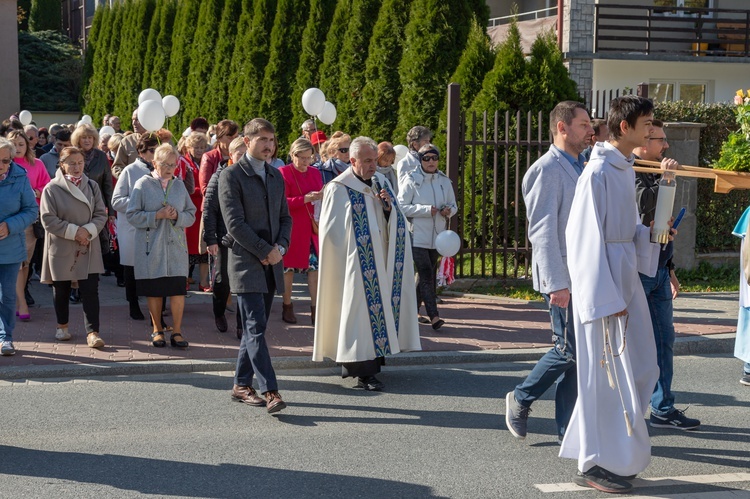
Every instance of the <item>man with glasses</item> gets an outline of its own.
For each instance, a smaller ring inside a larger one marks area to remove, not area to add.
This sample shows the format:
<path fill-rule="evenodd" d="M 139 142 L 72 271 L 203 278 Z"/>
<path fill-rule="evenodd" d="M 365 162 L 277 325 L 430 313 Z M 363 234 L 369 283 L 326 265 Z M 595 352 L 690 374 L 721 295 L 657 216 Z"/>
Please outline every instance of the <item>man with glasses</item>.
<path fill-rule="evenodd" d="M 418 167 L 421 163 L 418 156 L 418 151 L 425 145 L 431 143 L 433 137 L 432 133 L 427 127 L 421 126 L 414 126 L 409 131 L 406 138 L 409 151 L 404 158 L 397 163 L 396 168 L 399 186 L 399 190 L 401 189 L 400 185 L 404 182 L 407 176 Z"/>
<path fill-rule="evenodd" d="M 550 116 L 550 129 L 554 139 L 549 151 L 533 164 L 524 176 L 522 188 L 529 223 L 528 234 L 532 247 L 533 288 L 542 293 L 549 307 L 554 345 L 540 360 L 523 382 L 506 395 L 506 426 L 515 438 L 524 439 L 527 433 L 527 422 L 532 403 L 544 394 L 559 379 L 555 392 L 555 419 L 557 426 L 558 441 L 562 441 L 577 398 L 577 382 L 575 362 L 575 335 L 573 327 L 573 308 L 570 295 L 571 282 L 566 262 L 567 256 L 565 233 L 578 179 L 583 170 L 584 160 L 582 153 L 588 145 L 593 132 L 588 112 L 582 103 L 564 100 L 554 108 Z"/>
<path fill-rule="evenodd" d="M 643 285 L 650 311 L 657 350 L 657 358 L 660 374 L 650 402 L 650 423 L 652 427 L 688 430 L 697 428 L 700 424 L 699 420 L 686 417 L 683 410 L 679 410 L 674 407 L 674 395 L 671 391 L 673 372 L 673 348 L 675 337 L 673 321 L 673 301 L 679 293 L 680 284 L 674 272 L 673 255 L 673 242 L 669 241 L 660 252 L 657 273 L 653 278 L 639 272 L 640 279 Z M 674 170 L 679 168 L 679 163 L 673 159 L 663 157 L 664 152 L 670 147 L 661 120 L 653 120 L 653 130 L 646 146 L 633 149 L 633 153 L 638 157 L 645 160 L 661 162 L 662 169 Z M 642 223 L 647 226 L 654 220 L 660 175 L 649 173 L 636 173 L 636 194 Z"/>
<path fill-rule="evenodd" d="M 123 138 L 112 165 L 112 175 L 118 179 L 120 174 L 125 167 L 135 162 L 138 156 L 137 145 L 142 134 L 146 131 L 140 123 L 138 119 L 136 107 L 132 114 L 133 133 Z M 112 122 L 112 117 L 110 120 Z"/>

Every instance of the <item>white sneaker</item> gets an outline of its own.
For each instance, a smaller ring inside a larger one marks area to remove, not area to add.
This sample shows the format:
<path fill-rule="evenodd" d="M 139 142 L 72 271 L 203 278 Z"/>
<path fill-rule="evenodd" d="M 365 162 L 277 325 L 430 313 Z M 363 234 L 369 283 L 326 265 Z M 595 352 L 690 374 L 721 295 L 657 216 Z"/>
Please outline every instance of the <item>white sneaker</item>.
<path fill-rule="evenodd" d="M 66 341 L 71 339 L 71 336 L 69 332 L 68 333 L 68 328 L 56 328 L 56 332 L 55 337 L 58 340 L 62 341 Z"/>

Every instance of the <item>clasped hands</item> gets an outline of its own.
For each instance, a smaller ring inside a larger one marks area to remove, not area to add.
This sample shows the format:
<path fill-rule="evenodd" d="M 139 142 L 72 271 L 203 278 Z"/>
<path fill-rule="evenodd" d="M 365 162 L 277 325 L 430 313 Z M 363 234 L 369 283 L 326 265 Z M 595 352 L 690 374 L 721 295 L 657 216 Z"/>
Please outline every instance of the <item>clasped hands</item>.
<path fill-rule="evenodd" d="M 436 208 L 438 207 L 432 206 L 431 209 L 431 215 L 435 216 L 434 215 L 438 213 L 445 218 L 449 218 L 451 210 L 450 207 L 446 206 L 441 209 Z"/>
<path fill-rule="evenodd" d="M 178 216 L 177 209 L 168 204 L 156 212 L 156 220 L 162 219 L 177 220 Z"/>
<path fill-rule="evenodd" d="M 274 265 L 282 261 L 283 258 L 279 249 L 279 245 L 275 245 L 273 250 L 269 253 L 265 259 L 261 260 L 262 265 Z"/>

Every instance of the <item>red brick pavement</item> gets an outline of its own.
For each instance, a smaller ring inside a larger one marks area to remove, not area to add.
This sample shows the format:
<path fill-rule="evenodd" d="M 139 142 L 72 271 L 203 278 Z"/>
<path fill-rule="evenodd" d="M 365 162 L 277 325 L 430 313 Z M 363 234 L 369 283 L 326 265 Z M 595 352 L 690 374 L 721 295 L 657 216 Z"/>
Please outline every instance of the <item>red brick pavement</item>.
<path fill-rule="evenodd" d="M 48 307 L 32 308 L 32 321 L 25 323 L 18 322 L 13 338 L 18 352 L 14 357 L 5 357 L 0 360 L 2 366 L 53 365 L 131 361 L 228 359 L 236 357 L 239 342 L 235 336 L 233 314 L 227 314 L 230 330 L 223 334 L 216 331 L 208 296 L 196 294 L 186 301 L 183 332 L 190 343 L 189 349 L 155 348 L 150 344 L 148 321 L 134 321 L 129 318 L 127 305 L 103 305 L 101 311 L 101 335 L 107 346 L 99 351 L 86 347 L 81 305 L 71 305 L 70 331 L 74 338 L 66 343 L 54 340 L 55 318 L 53 309 Z M 514 300 L 443 296 L 441 315 L 448 323 L 438 331 L 433 331 L 429 325 L 420 325 L 423 351 L 456 351 L 544 348 L 550 344 L 549 317 L 543 303 L 528 303 Z M 294 301 L 299 323 L 292 326 L 281 321 L 280 302 L 276 299 L 266 334 L 272 356 L 312 356 L 313 329 L 310 323 L 309 302 L 303 299 Z M 724 316 L 713 320 L 693 319 L 677 320 L 676 327 L 679 336 L 735 332 L 736 323 Z M 166 317 L 167 323 L 171 325 L 171 317 Z"/>

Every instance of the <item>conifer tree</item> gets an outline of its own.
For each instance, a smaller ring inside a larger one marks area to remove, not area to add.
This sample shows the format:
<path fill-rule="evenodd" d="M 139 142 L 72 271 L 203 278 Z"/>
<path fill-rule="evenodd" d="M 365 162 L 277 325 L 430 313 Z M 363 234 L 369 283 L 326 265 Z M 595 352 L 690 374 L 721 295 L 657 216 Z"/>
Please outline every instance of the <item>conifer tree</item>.
<path fill-rule="evenodd" d="M 319 73 L 319 88 L 324 92 L 326 99 L 336 105 L 336 97 L 338 93 L 340 79 L 346 77 L 338 63 L 340 58 L 344 36 L 351 12 L 351 8 L 352 0 L 338 0 L 330 26 L 327 31 L 323 61 Z"/>
<path fill-rule="evenodd" d="M 402 140 L 408 130 L 415 125 L 424 125 L 435 132 L 449 77 L 456 68 L 465 45 L 470 25 L 470 20 L 474 15 L 466 0 L 415 0 L 406 29 L 405 51 L 399 67 L 402 89 L 399 101 L 399 116 L 395 137 Z"/>
<path fill-rule="evenodd" d="M 59 0 L 32 0 L 31 5 L 28 22 L 29 31 L 43 31 L 48 30 L 61 31 L 62 27 L 61 6 Z"/>
<path fill-rule="evenodd" d="M 187 78 L 188 78 L 186 93 L 183 103 L 183 110 L 176 121 L 183 127 L 187 126 L 191 120 L 199 116 L 203 116 L 208 112 L 207 99 L 208 85 L 212 69 L 217 60 L 215 49 L 218 32 L 218 21 L 222 16 L 223 0 L 203 0 L 200 7 L 195 36 L 190 51 L 190 59 Z"/>
<path fill-rule="evenodd" d="M 162 7 L 165 2 L 161 0 L 157 0 L 157 2 L 152 19 L 150 21 L 143 64 L 141 88 L 143 89 L 151 87 L 151 78 L 153 71 L 154 55 L 156 51 L 156 45 L 161 26 Z"/>
<path fill-rule="evenodd" d="M 301 105 L 301 98 L 306 89 L 319 86 L 319 70 L 323 61 L 323 57 L 325 37 L 320 34 L 327 33 L 336 5 L 336 0 L 311 0 L 308 19 L 303 33 L 299 66 L 295 78 L 295 85 L 292 93 L 291 102 L 293 113 L 289 138 L 290 143 L 300 135 L 300 126 L 309 117 Z"/>
<path fill-rule="evenodd" d="M 494 52 L 491 45 L 491 41 L 484 27 L 473 19 L 466 46 L 456 69 L 448 82 L 460 84 L 460 97 L 461 107 L 464 111 L 470 107 L 474 99 L 481 89 L 485 75 L 492 69 L 494 60 Z M 438 126 L 438 132 L 435 137 L 435 141 L 441 151 L 445 151 L 446 136 L 441 132 L 447 128 L 447 94 L 444 103 L 445 104 L 441 113 Z"/>
<path fill-rule="evenodd" d="M 396 126 L 398 117 L 398 101 L 401 91 L 398 69 L 403 52 L 405 28 L 408 22 L 412 0 L 384 0 L 374 27 L 369 48 L 365 71 L 365 83 L 359 108 L 359 121 L 361 125 L 361 133 L 377 140 L 390 138 Z"/>
<path fill-rule="evenodd" d="M 111 82 L 115 87 L 115 91 L 113 113 L 122 116 L 127 116 L 138 105 L 137 98 L 141 88 L 135 88 L 140 86 L 142 81 L 140 77 L 145 46 L 146 33 L 141 29 L 147 18 L 146 13 L 148 5 L 153 6 L 153 0 L 126 0 L 124 4 L 125 12 L 117 58 L 115 77 Z M 123 43 L 126 39 L 128 43 Z"/>
<path fill-rule="evenodd" d="M 365 84 L 365 73 L 366 61 L 371 37 L 381 4 L 381 0 L 354 0 L 350 18 L 345 35 L 339 62 L 339 66 L 346 77 L 341 78 L 336 102 L 337 112 L 337 128 L 358 133 L 361 126 L 358 111 L 362 96 L 362 90 Z"/>
<path fill-rule="evenodd" d="M 177 10 L 177 2 L 174 0 L 160 0 L 162 13 L 161 14 L 159 30 L 156 42 L 156 48 L 153 55 L 152 68 L 150 82 L 150 87 L 163 91 L 167 96 L 166 87 L 166 78 L 171 65 L 172 36 Z"/>
<path fill-rule="evenodd" d="M 279 0 L 273 28 L 271 34 L 271 43 L 269 60 L 266 66 L 262 86 L 263 91 L 260 106 L 260 114 L 274 124 L 278 138 L 282 140 L 289 135 L 291 127 L 292 110 L 290 89 L 292 88 L 298 67 L 301 45 L 301 40 L 305 22 L 307 18 L 307 3 L 299 0 Z"/>
<path fill-rule="evenodd" d="M 127 16 L 127 8 L 122 2 L 115 2 L 112 7 L 110 28 L 111 33 L 109 39 L 103 58 L 102 69 L 96 83 L 97 90 L 94 97 L 100 104 L 99 112 L 105 114 L 114 112 L 113 104 L 115 93 L 115 82 L 117 78 L 116 66 L 120 47 L 122 31 L 122 27 Z"/>
<path fill-rule="evenodd" d="M 94 116 L 100 116 L 102 103 L 98 99 L 98 83 L 104 80 L 100 77 L 111 32 L 109 26 L 111 10 L 106 6 L 100 6 L 96 10 L 88 40 L 82 80 L 83 82 L 80 101 L 81 107 L 85 113 Z"/>
<path fill-rule="evenodd" d="M 263 89 L 262 85 L 266 66 L 269 60 L 271 40 L 271 33 L 277 8 L 277 0 L 255 0 L 253 4 L 253 17 L 251 28 L 241 35 L 234 55 L 242 58 L 242 62 L 238 67 L 237 77 L 234 83 L 234 89 L 231 93 L 233 99 L 239 103 L 235 116 L 243 122 L 259 116 Z"/>
<path fill-rule="evenodd" d="M 196 22 L 201 4 L 201 0 L 178 0 L 178 6 L 172 33 L 172 46 L 169 69 L 167 73 L 166 83 L 162 93 L 174 95 L 180 100 L 182 108 L 178 116 L 184 115 L 187 84 L 187 77 L 190 60 L 191 47 L 195 36 Z M 179 127 L 180 123 L 175 123 L 174 126 Z"/>
<path fill-rule="evenodd" d="M 228 114 L 228 90 L 229 80 L 228 76 L 231 64 L 231 55 L 235 47 L 238 20 L 242 9 L 241 0 L 225 0 L 216 46 L 214 50 L 213 64 L 204 101 L 208 103 L 206 114 L 211 123 L 227 118 Z"/>
<path fill-rule="evenodd" d="M 242 76 L 246 62 L 246 51 L 235 49 L 232 52 L 229 73 L 227 77 L 228 91 L 228 118 L 234 120 L 239 123 L 243 123 L 247 121 L 241 113 L 242 101 L 241 95 L 244 90 L 239 84 L 245 80 Z M 253 7 L 253 0 L 242 0 L 242 4 L 241 13 L 238 21 L 236 37 L 233 41 L 235 47 L 242 46 L 240 42 L 247 34 L 251 30 L 254 12 Z"/>

